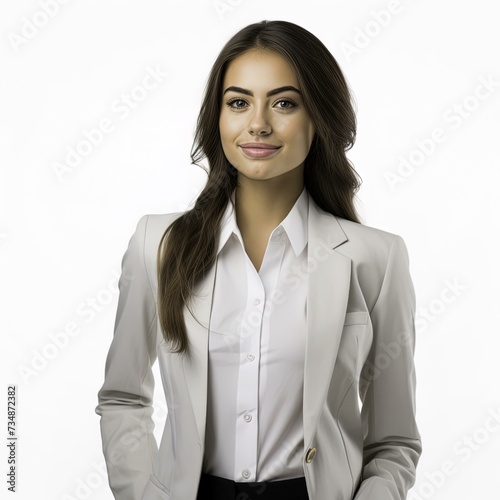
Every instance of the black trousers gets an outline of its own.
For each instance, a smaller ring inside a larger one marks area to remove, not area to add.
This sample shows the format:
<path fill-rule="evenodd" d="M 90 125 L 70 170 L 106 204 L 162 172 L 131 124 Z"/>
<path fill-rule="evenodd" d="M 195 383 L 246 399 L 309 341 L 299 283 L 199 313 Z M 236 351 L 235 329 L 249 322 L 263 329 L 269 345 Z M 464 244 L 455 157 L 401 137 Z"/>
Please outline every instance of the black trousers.
<path fill-rule="evenodd" d="M 202 472 L 200 479 L 197 500 L 309 500 L 306 486 L 306 482 L 304 477 L 295 478 L 286 480 L 263 482 L 237 482 L 224 478 L 212 475 L 206 474 Z"/>

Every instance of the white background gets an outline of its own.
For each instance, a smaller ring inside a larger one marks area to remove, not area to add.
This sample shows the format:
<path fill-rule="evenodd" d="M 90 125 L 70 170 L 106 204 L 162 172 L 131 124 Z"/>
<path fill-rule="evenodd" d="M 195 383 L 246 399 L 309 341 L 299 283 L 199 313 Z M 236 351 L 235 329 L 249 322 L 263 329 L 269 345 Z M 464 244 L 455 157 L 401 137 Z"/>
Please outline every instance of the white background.
<path fill-rule="evenodd" d="M 111 340 L 118 296 L 116 284 L 124 251 L 141 215 L 185 210 L 191 205 L 207 178 L 201 168 L 190 165 L 189 152 L 206 79 L 214 60 L 224 43 L 243 26 L 265 19 L 297 22 L 320 38 L 336 57 L 354 93 L 359 121 L 357 141 L 349 156 L 363 179 L 358 208 L 365 224 L 402 235 L 407 245 L 417 297 L 417 416 L 424 447 L 410 499 L 433 498 L 437 499 L 496 498 L 500 460 L 499 327 L 495 319 L 499 309 L 498 216 L 500 76 L 498 19 L 495 1 L 312 1 L 227 0 L 167 1 L 73 1 L 43 9 L 43 2 L 24 0 L 1 5 L 1 89 L 0 267 L 2 363 L 2 434 L 6 437 L 7 384 L 18 385 L 18 498 L 111 500 L 100 442 L 97 393 L 103 381 L 105 359 Z M 106 118 L 113 128 L 75 167 L 58 176 L 54 167 Z M 159 443 L 165 415 L 158 365 L 155 407 L 156 436 Z M 154 90 L 138 92 L 149 67 L 164 73 Z M 2 495 L 6 492 L 7 448 L 2 445 Z M 129 106 L 116 107 L 125 94 L 140 96 Z M 397 173 L 402 158 L 413 162 L 414 167 Z M 76 324 L 77 334 L 70 337 L 62 332 Z M 401 177 L 391 188 L 388 171 Z"/>

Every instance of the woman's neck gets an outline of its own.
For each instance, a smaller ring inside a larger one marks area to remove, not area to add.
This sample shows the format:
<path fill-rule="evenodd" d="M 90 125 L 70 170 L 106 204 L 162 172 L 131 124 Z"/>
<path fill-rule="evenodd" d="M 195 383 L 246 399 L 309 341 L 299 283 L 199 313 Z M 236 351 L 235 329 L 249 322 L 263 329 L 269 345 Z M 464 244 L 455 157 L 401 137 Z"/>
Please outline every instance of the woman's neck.
<path fill-rule="evenodd" d="M 236 214 L 237 223 L 242 235 L 247 234 L 255 235 L 261 233 L 268 234 L 283 221 L 294 205 L 304 188 L 303 177 L 296 177 L 285 181 L 280 177 L 267 180 L 255 180 L 246 178 L 242 179 L 240 175 L 240 186 L 236 188 L 235 198 Z"/>

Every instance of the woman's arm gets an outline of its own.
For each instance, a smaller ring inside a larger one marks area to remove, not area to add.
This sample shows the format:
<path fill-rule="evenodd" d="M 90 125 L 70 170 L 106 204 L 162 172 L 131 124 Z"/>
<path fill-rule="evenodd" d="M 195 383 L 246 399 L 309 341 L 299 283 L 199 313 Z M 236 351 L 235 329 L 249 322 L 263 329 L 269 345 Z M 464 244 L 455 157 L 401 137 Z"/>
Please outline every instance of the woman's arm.
<path fill-rule="evenodd" d="M 416 409 L 415 397 L 416 379 L 413 359 L 415 346 L 415 293 L 409 271 L 409 262 L 407 249 L 402 237 L 395 235 L 388 260 L 385 274 L 378 297 L 370 313 L 373 327 L 373 343 L 360 377 L 360 397 L 363 404 L 361 412 L 364 430 L 364 453 L 362 481 L 355 495 L 354 500 L 403 500 L 415 482 L 417 465 L 422 449 L 420 436 L 415 419 Z"/>
<path fill-rule="evenodd" d="M 152 420 L 153 406 L 154 379 L 151 367 L 156 359 L 156 332 L 157 324 L 156 305 L 145 266 L 144 253 L 144 245 L 148 216 L 144 215 L 139 221 L 122 260 L 122 272 L 119 281 L 119 299 L 114 328 L 114 336 L 106 359 L 104 383 L 98 394 L 99 403 L 95 410 L 101 417 L 100 422 L 103 451 L 106 462 L 110 487 L 116 500 L 136 500 L 141 497 L 150 476 L 158 451 L 157 444 L 153 434 L 154 424 Z"/>

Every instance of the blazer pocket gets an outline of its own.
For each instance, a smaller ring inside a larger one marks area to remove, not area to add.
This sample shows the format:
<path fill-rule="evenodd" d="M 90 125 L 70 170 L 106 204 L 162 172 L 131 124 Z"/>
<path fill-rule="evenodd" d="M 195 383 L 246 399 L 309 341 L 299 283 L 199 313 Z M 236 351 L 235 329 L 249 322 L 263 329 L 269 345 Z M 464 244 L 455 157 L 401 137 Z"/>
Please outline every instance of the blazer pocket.
<path fill-rule="evenodd" d="M 355 325 L 366 325 L 368 322 L 369 313 L 365 311 L 358 311 L 356 312 L 350 312 L 346 313 L 344 322 L 344 326 Z"/>

